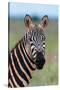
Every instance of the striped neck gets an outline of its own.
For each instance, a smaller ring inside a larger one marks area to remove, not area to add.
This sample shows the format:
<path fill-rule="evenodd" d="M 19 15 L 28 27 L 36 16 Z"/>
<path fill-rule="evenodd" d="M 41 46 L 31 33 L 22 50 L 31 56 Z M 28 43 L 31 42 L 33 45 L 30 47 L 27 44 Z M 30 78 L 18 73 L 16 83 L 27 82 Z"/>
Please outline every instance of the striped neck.
<path fill-rule="evenodd" d="M 19 51 L 20 51 L 22 58 L 20 56 L 20 62 L 24 68 L 26 73 L 27 73 L 27 79 L 28 77 L 27 81 L 28 80 L 26 87 L 28 85 L 31 78 L 32 78 L 32 74 L 33 72 L 36 68 L 36 66 L 34 62 L 28 54 L 25 47 L 24 42 L 23 40 L 22 43 L 21 41 L 18 47 L 20 47 Z M 19 52 L 18 51 L 18 53 L 19 53 Z"/>

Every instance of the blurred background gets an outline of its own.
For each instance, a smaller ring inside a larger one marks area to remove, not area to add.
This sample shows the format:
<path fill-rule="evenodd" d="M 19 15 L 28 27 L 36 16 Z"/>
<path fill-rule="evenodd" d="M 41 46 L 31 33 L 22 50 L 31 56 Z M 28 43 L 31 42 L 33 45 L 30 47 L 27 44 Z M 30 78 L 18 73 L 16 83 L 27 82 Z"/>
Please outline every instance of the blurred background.
<path fill-rule="evenodd" d="M 45 32 L 46 34 L 46 54 L 45 52 L 46 63 L 43 69 L 41 70 L 37 70 L 33 73 L 32 78 L 30 82 L 29 86 L 36 86 L 51 85 L 57 85 L 58 83 L 58 6 L 56 5 L 50 5 L 42 4 L 44 5 L 40 4 L 35 4 L 29 3 L 31 4 L 25 3 L 8 3 L 8 23 L 9 39 L 9 49 L 11 50 L 19 40 L 23 37 L 25 33 L 24 26 L 24 18 L 26 14 L 28 14 L 32 17 L 33 23 L 38 24 L 39 24 L 39 23 L 41 19 L 44 15 L 48 15 L 49 19 L 49 22 Z"/>

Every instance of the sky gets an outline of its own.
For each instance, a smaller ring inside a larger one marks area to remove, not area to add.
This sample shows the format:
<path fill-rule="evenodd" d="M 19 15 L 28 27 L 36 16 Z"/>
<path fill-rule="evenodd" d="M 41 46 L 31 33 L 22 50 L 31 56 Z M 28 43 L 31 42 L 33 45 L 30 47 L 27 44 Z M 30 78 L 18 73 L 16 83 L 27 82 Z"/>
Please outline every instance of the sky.
<path fill-rule="evenodd" d="M 9 5 L 9 10 L 8 8 L 10 17 L 15 16 L 15 17 L 20 16 L 26 16 L 24 15 L 28 14 L 32 16 L 35 15 L 36 17 L 36 15 L 40 17 L 41 16 L 48 15 L 49 17 L 53 17 L 57 18 L 58 16 L 58 7 L 59 6 L 55 5 L 41 4 L 37 4 L 27 3 L 21 3 L 11 2 Z"/>

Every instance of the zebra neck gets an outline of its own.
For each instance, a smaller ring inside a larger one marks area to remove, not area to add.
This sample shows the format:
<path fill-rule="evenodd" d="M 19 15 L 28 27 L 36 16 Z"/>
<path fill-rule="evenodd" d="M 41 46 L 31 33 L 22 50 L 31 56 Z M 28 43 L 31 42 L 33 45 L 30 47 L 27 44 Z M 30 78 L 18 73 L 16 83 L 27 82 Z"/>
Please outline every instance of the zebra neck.
<path fill-rule="evenodd" d="M 24 45 L 23 40 L 21 40 L 11 52 L 9 55 L 9 60 L 8 65 L 9 69 L 8 74 L 8 86 L 15 87 L 24 87 L 28 85 L 30 80 L 32 77 L 32 73 L 35 69 L 36 68 L 34 62 L 33 61 L 29 56 L 26 51 L 26 49 Z"/>
<path fill-rule="evenodd" d="M 20 47 L 21 47 L 23 52 L 25 56 L 25 58 L 27 61 L 28 66 L 30 67 L 32 71 L 36 69 L 36 66 L 34 62 L 30 56 L 27 52 L 23 39 L 21 43 L 20 42 Z"/>

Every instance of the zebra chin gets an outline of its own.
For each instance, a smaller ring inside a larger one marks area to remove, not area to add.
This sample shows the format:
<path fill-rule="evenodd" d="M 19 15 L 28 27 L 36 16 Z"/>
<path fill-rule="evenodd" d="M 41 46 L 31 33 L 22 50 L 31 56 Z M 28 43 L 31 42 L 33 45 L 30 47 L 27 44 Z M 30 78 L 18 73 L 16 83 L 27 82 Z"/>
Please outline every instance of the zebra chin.
<path fill-rule="evenodd" d="M 36 66 L 36 67 L 38 70 L 43 69 L 44 63 L 45 65 L 45 60 L 44 56 L 41 52 L 37 52 L 37 58 L 35 62 Z"/>

